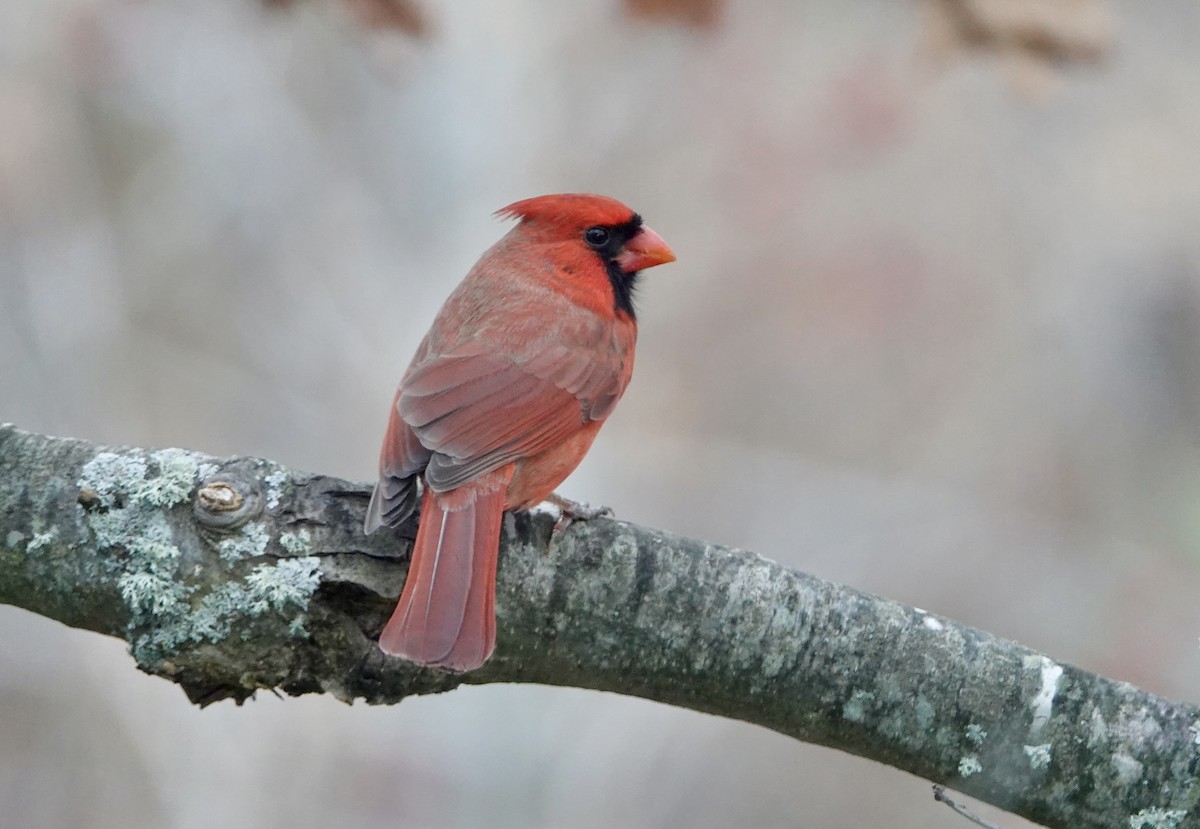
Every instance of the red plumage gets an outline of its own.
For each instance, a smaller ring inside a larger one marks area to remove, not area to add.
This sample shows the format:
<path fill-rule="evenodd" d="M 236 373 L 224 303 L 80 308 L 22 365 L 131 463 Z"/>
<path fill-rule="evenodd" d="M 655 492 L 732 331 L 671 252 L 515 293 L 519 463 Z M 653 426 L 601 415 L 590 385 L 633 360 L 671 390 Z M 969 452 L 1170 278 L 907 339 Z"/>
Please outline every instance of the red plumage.
<path fill-rule="evenodd" d="M 500 524 L 504 509 L 526 509 L 544 501 L 581 461 L 603 422 L 623 394 L 632 373 L 637 328 L 630 297 L 639 270 L 675 260 L 669 246 L 624 204 L 599 195 L 566 194 L 526 199 L 498 212 L 520 223 L 483 255 L 443 306 L 399 385 L 381 452 L 379 478 L 366 516 L 365 531 L 402 522 L 416 507 L 419 478 L 425 492 L 409 574 L 397 608 L 380 636 L 381 649 L 419 663 L 461 672 L 477 668 L 490 656 L 495 644 L 494 591 Z"/>

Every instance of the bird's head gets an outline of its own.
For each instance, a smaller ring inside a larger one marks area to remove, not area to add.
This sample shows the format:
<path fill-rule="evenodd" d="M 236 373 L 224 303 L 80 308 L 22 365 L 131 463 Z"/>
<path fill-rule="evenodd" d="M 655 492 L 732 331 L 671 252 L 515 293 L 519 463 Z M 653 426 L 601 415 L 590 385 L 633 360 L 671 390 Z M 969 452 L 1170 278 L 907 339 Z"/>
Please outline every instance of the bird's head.
<path fill-rule="evenodd" d="M 552 259 L 558 274 L 566 282 L 577 282 L 584 288 L 611 291 L 613 312 L 634 316 L 632 297 L 637 278 L 643 269 L 675 261 L 676 257 L 665 241 L 644 223 L 640 216 L 624 204 L 612 198 L 589 194 L 560 194 L 534 197 L 517 202 L 496 212 L 499 217 L 519 219 L 520 224 L 517 229 L 526 244 L 553 246 Z"/>

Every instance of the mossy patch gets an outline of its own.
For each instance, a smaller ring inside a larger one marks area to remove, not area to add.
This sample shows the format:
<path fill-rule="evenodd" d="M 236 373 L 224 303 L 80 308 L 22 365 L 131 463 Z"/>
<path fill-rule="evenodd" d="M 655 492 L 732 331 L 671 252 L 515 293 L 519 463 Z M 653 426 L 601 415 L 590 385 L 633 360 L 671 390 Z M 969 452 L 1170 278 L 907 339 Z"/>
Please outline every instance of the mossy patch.
<path fill-rule="evenodd" d="M 172 511 L 188 500 L 203 476 L 212 473 L 212 466 L 185 450 L 169 449 L 152 452 L 99 452 L 83 469 L 77 485 L 92 492 L 97 506 L 86 517 L 99 549 L 112 551 L 112 559 L 122 570 L 117 583 L 131 616 L 126 634 L 134 657 L 144 669 L 175 659 L 180 648 L 189 644 L 215 644 L 235 634 L 244 639 L 253 624 L 261 620 L 285 624 L 291 635 L 303 636 L 307 604 L 319 581 L 320 559 L 309 556 L 262 563 L 272 538 L 265 524 L 253 521 L 215 545 L 219 556 L 214 559 L 195 535 L 177 532 L 171 521 Z M 305 552 L 310 540 L 303 530 L 280 542 L 291 553 Z M 272 475 L 276 490 L 287 477 L 279 470 Z"/>

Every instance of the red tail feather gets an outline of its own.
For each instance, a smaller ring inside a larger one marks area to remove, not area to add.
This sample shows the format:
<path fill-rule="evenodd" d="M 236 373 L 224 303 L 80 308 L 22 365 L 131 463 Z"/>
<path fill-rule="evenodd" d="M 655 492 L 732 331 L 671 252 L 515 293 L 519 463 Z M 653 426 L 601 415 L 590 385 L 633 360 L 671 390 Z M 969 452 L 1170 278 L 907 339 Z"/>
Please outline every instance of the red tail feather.
<path fill-rule="evenodd" d="M 482 491 L 468 484 L 451 493 L 426 492 L 409 572 L 398 606 L 380 636 L 379 645 L 384 651 L 423 664 L 459 671 L 470 671 L 485 663 L 495 646 L 494 594 L 499 537 L 504 505 L 504 486 Z"/>

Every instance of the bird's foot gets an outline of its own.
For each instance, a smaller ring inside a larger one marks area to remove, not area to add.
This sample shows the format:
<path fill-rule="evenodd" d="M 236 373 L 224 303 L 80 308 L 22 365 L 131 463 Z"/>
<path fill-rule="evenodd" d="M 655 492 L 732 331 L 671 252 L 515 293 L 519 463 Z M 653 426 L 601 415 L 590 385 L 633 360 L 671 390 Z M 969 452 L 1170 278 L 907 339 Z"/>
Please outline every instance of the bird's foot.
<path fill-rule="evenodd" d="M 552 542 L 560 535 L 576 520 L 592 520 L 603 517 L 613 517 L 614 513 L 611 508 L 604 506 L 594 507 L 584 502 L 573 501 L 555 493 L 547 497 L 546 502 L 555 506 L 559 511 L 559 516 L 553 528 L 551 538 Z"/>

